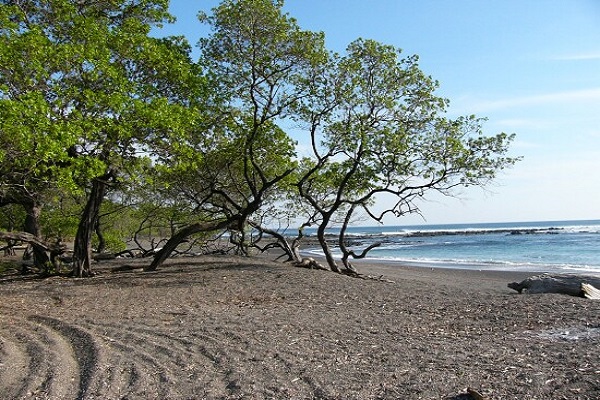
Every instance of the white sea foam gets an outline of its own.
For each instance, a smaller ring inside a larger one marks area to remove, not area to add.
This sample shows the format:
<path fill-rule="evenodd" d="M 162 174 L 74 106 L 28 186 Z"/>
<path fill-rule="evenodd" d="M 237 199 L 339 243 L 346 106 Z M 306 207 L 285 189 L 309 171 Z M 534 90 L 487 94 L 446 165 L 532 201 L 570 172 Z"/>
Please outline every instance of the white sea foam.
<path fill-rule="evenodd" d="M 396 227 L 348 228 L 353 233 L 352 248 L 359 250 L 379 241 L 383 244 L 372 250 L 364 261 L 408 264 L 421 266 L 468 269 L 563 272 L 580 273 L 600 273 L 600 220 L 597 221 L 554 222 L 511 224 L 479 224 L 475 226 L 459 225 L 441 225 L 425 227 Z M 311 249 L 311 254 L 317 256 L 323 255 L 318 249 Z M 338 251 L 337 258 L 341 257 Z"/>

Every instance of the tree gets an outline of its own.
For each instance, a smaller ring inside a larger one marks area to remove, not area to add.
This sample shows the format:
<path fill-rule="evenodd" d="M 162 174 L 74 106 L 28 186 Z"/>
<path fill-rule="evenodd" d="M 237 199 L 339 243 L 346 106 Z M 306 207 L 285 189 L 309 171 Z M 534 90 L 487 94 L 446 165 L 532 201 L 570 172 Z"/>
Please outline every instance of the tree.
<path fill-rule="evenodd" d="M 4 0 L 0 16 L 3 21 L 2 39 L 6 47 L 2 49 L 1 88 L 2 106 L 9 116 L 2 126 L 2 135 L 21 137 L 19 150 L 40 147 L 39 154 L 29 158 L 23 174 L 29 186 L 36 182 L 65 185 L 86 194 L 86 201 L 75 238 L 74 261 L 74 275 L 82 276 L 92 275 L 90 261 L 92 235 L 97 224 L 100 207 L 108 189 L 126 176 L 137 176 L 133 170 L 158 147 L 195 118 L 194 103 L 203 87 L 201 76 L 189 58 L 190 46 L 181 38 L 156 39 L 149 37 L 150 27 L 172 20 L 167 12 L 168 0 L 121 0 L 106 2 L 86 0 L 74 2 L 64 0 L 32 1 Z M 5 154 L 14 153 L 9 146 L 4 146 Z M 13 67 L 12 60 L 22 60 Z"/>
<path fill-rule="evenodd" d="M 200 41 L 202 56 L 201 62 L 222 106 L 213 118 L 215 123 L 200 132 L 193 132 L 182 155 L 188 159 L 175 155 L 174 160 L 183 174 L 192 174 L 183 181 L 199 183 L 200 187 L 185 183 L 180 189 L 181 194 L 193 192 L 189 198 L 198 204 L 202 216 L 211 215 L 211 220 L 201 220 L 182 229 L 172 237 L 155 259 L 149 269 L 155 269 L 186 236 L 203 230 L 234 229 L 243 236 L 248 219 L 295 169 L 293 158 L 293 143 L 287 134 L 276 123 L 291 112 L 298 102 L 308 94 L 308 87 L 301 82 L 309 71 L 325 57 L 323 35 L 301 30 L 293 19 L 281 12 L 283 2 L 266 0 L 226 0 L 213 10 L 213 15 L 199 14 L 200 21 L 209 24 L 213 30 L 210 36 Z M 203 135 L 202 140 L 193 135 Z"/>
<path fill-rule="evenodd" d="M 269 235 L 275 232 L 260 226 L 260 217 L 283 202 L 286 195 L 305 214 L 296 243 L 282 245 L 294 261 L 299 259 L 298 244 L 306 227 L 314 224 L 330 270 L 355 272 L 350 259 L 364 257 L 371 248 L 358 252 L 346 246 L 345 229 L 359 213 L 381 222 L 388 212 L 397 216 L 418 211 L 418 199 L 432 190 L 453 196 L 457 187 L 468 185 L 482 186 L 517 160 L 506 155 L 513 135 L 484 136 L 481 119 L 471 116 L 450 119 L 446 115 L 448 101 L 435 95 L 438 84 L 419 69 L 416 55 L 402 59 L 399 49 L 368 40 L 357 39 L 342 56 L 325 51 L 323 34 L 301 30 L 294 19 L 282 12 L 282 0 L 225 0 L 209 15 L 201 13 L 198 18 L 213 29 L 210 35 L 200 41 L 201 57 L 197 64 L 190 59 L 190 45 L 181 37 L 157 39 L 149 36 L 150 28 L 170 20 L 166 0 L 115 0 L 110 2 L 53 0 L 40 1 L 0 0 L 0 173 L 0 204 L 20 204 L 27 212 L 26 231 L 39 238 L 41 204 L 66 192 L 85 197 L 75 236 L 74 276 L 91 276 L 91 244 L 94 231 L 102 232 L 100 221 L 102 205 L 110 191 L 125 190 L 141 182 L 152 182 L 160 210 L 171 219 L 171 236 L 147 270 L 156 269 L 188 235 L 230 229 L 241 253 L 246 253 L 251 227 Z M 305 140 L 311 143 L 312 155 L 298 160 L 295 142 L 284 126 L 304 127 Z M 334 224 L 342 225 L 337 243 L 342 253 L 342 269 L 338 266 L 324 234 Z M 395 199 L 393 206 L 377 214 L 373 205 L 382 194 Z M 47 261 L 47 246 L 41 240 L 30 240 L 38 250 L 38 260 Z M 185 210 L 185 217 L 168 213 L 173 207 Z M 286 237 L 275 235 L 281 243 Z"/>
<path fill-rule="evenodd" d="M 71 127 L 56 111 L 61 107 L 57 98 L 56 83 L 64 58 L 56 46 L 51 46 L 48 37 L 51 33 L 45 29 L 46 12 L 42 12 L 42 2 L 9 1 L 5 0 L 0 3 L 0 113 L 2 117 L 0 121 L 0 206 L 15 204 L 22 206 L 26 213 L 23 230 L 37 238 L 41 237 L 40 217 L 43 205 L 56 187 L 72 185 L 72 175 L 62 168 L 70 157 L 67 150 L 77 143 Z M 50 260 L 45 248 L 32 241 L 34 252 L 34 261 L 37 266 L 42 266 Z"/>
<path fill-rule="evenodd" d="M 155 269 L 185 236 L 201 230 L 236 229 L 243 247 L 247 223 L 262 233 L 275 235 L 291 259 L 299 262 L 298 241 L 289 245 L 283 236 L 261 226 L 258 219 L 249 219 L 268 204 L 276 204 L 286 190 L 294 203 L 304 208 L 308 218 L 301 224 L 299 239 L 305 226 L 317 225 L 317 235 L 330 269 L 341 273 L 325 236 L 327 230 L 336 222 L 342 226 L 337 243 L 342 252 L 343 271 L 355 272 L 349 259 L 364 257 L 372 247 L 358 253 L 344 245 L 346 228 L 359 211 L 380 222 L 388 212 L 400 216 L 408 212 L 418 212 L 418 199 L 431 190 L 453 195 L 453 189 L 462 185 L 485 185 L 497 172 L 517 161 L 505 155 L 513 136 L 504 134 L 488 137 L 482 135 L 482 121 L 473 116 L 450 119 L 445 116 L 448 101 L 435 95 L 438 84 L 419 69 L 417 56 L 401 59 L 399 49 L 372 41 L 358 39 L 350 45 L 345 57 L 330 53 L 324 49 L 322 34 L 299 30 L 294 19 L 281 12 L 283 1 L 259 0 L 224 0 L 211 16 L 200 14 L 200 20 L 211 25 L 213 31 L 209 37 L 200 41 L 205 72 L 218 96 L 216 123 L 204 128 L 202 140 L 192 134 L 184 145 L 182 154 L 171 158 L 177 175 L 169 180 L 177 193 L 195 203 L 197 209 L 213 218 L 188 225 L 172 237 L 148 269 Z M 303 126 L 312 147 L 312 156 L 295 161 L 289 133 L 281 128 L 291 121 Z M 395 205 L 376 215 L 373 206 L 377 197 L 385 194 L 395 197 Z"/>
<path fill-rule="evenodd" d="M 418 200 L 429 192 L 436 191 L 450 196 L 458 186 L 483 186 L 496 176 L 498 171 L 513 164 L 518 159 L 505 156 L 513 135 L 501 134 L 488 137 L 482 134 L 482 120 L 472 116 L 449 119 L 445 116 L 448 101 L 433 94 L 439 85 L 419 69 L 416 56 L 401 59 L 399 49 L 369 40 L 359 39 L 349 45 L 345 57 L 334 57 L 333 65 L 319 72 L 322 78 L 310 80 L 314 83 L 312 95 L 304 100 L 300 114 L 311 137 L 313 155 L 302 162 L 302 172 L 296 186 L 306 206 L 316 211 L 310 223 L 317 223 L 317 236 L 330 268 L 338 273 L 342 271 L 337 265 L 325 236 L 327 229 L 336 221 L 341 227 L 337 243 L 342 253 L 343 271 L 356 273 L 349 259 L 364 257 L 377 243 L 359 253 L 346 247 L 345 232 L 358 210 L 379 223 L 389 212 L 399 217 L 407 213 L 418 212 Z M 394 204 L 382 212 L 376 213 L 373 207 L 375 201 L 381 194 L 396 199 Z"/>

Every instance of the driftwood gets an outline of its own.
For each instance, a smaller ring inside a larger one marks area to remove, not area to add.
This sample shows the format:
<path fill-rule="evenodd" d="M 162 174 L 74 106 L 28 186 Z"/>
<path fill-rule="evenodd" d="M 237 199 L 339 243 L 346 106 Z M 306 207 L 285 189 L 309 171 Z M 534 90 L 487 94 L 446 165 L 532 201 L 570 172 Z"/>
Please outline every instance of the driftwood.
<path fill-rule="evenodd" d="M 596 300 L 600 300 L 600 290 L 590 284 L 584 283 L 581 285 L 583 291 L 586 298 Z"/>
<path fill-rule="evenodd" d="M 479 392 L 474 389 L 470 388 L 467 388 L 467 392 L 471 397 L 472 399 L 477 400 L 486 400 Z"/>
<path fill-rule="evenodd" d="M 595 288 L 600 288 L 600 277 L 565 274 L 544 274 L 530 277 L 520 282 L 513 282 L 508 284 L 508 287 L 521 293 L 524 291 L 529 294 L 546 293 L 557 293 L 580 297 L 598 296 L 600 300 L 600 292 Z M 592 286 L 591 290 L 588 286 Z"/>
<path fill-rule="evenodd" d="M 302 260 L 298 262 L 295 262 L 292 264 L 298 267 L 312 269 L 324 270 L 328 270 L 329 269 L 325 267 L 314 259 L 309 257 L 307 257 L 302 259 Z"/>
<path fill-rule="evenodd" d="M 59 254 L 63 253 L 66 249 L 66 247 L 63 243 L 59 241 L 55 243 L 46 242 L 42 240 L 36 236 L 29 233 L 23 232 L 8 232 L 0 231 L 0 240 L 3 240 L 17 242 L 23 242 L 40 247 L 45 251 L 53 252 L 54 253 Z"/>

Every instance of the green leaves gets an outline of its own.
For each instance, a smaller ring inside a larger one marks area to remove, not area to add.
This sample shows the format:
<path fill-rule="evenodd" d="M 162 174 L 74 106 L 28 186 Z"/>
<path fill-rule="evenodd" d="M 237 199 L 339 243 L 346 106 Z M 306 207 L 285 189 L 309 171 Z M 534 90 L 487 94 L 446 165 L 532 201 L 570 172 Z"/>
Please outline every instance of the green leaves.
<path fill-rule="evenodd" d="M 264 120 L 274 118 L 288 113 L 290 108 L 303 96 L 306 89 L 295 84 L 303 77 L 309 74 L 310 68 L 326 59 L 327 55 L 324 49 L 323 35 L 301 30 L 294 19 L 281 12 L 282 2 L 273 2 L 269 0 L 226 0 L 213 10 L 213 16 L 200 15 L 200 21 L 210 24 L 213 29 L 212 35 L 208 38 L 199 40 L 203 54 L 202 63 L 215 77 L 218 85 L 229 98 L 237 100 L 247 114 L 257 113 L 257 117 Z"/>
<path fill-rule="evenodd" d="M 138 0 L 84 1 L 51 0 L 19 3 L 20 7 L 0 3 L 0 192 L 14 191 L 36 201 L 59 191 L 83 194 L 97 177 L 117 175 L 122 186 L 152 183 L 168 203 L 189 205 L 204 217 L 244 219 L 268 203 L 278 205 L 283 196 L 303 201 L 311 217 L 326 225 L 333 220 L 349 221 L 354 212 L 361 209 L 379 221 L 382 216 L 371 212 L 374 199 L 383 192 L 399 200 L 384 212 L 415 211 L 414 201 L 429 190 L 451 194 L 454 187 L 462 185 L 484 185 L 500 171 L 519 160 L 506 156 L 513 135 L 484 136 L 481 119 L 471 116 L 450 119 L 445 115 L 448 101 L 436 94 L 438 83 L 420 70 L 417 56 L 404 56 L 400 49 L 371 40 L 358 39 L 348 45 L 345 54 L 338 55 L 325 50 L 323 33 L 301 30 L 296 20 L 282 11 L 283 1 L 263 0 L 225 0 L 209 14 L 199 14 L 199 21 L 210 25 L 211 35 L 200 40 L 201 57 L 198 63 L 191 61 L 191 47 L 184 37 L 149 38 L 150 28 L 171 20 L 167 0 Z M 298 161 L 299 146 L 291 137 L 292 131 L 308 144 L 310 156 Z"/>
<path fill-rule="evenodd" d="M 498 171 L 515 163 L 518 159 L 505 156 L 513 136 L 504 134 L 488 137 L 482 134 L 482 120 L 472 115 L 451 120 L 444 115 L 449 101 L 434 94 L 439 84 L 419 69 L 417 56 L 403 57 L 399 49 L 370 40 L 358 39 L 350 44 L 345 55 L 332 57 L 333 63 L 323 73 L 324 79 L 312 81 L 312 98 L 303 102 L 302 116 L 312 134 L 313 152 L 317 160 L 298 182 L 299 192 L 323 217 L 325 223 L 338 212 L 353 212 L 359 205 L 372 217 L 378 220 L 388 211 L 401 215 L 405 210 L 414 211 L 419 209 L 414 202 L 429 190 L 451 194 L 454 187 L 462 185 L 484 185 L 496 176 Z M 383 193 L 394 195 L 399 201 L 381 214 L 377 215 L 370 211 L 374 198 Z"/>
<path fill-rule="evenodd" d="M 0 5 L 0 158 L 0 200 L 38 203 L 59 193 L 86 194 L 94 179 L 109 174 L 120 175 L 120 183 L 135 179 L 147 164 L 149 156 L 160 154 L 166 146 L 159 145 L 174 138 L 186 136 L 189 121 L 192 125 L 206 90 L 199 68 L 190 59 L 190 46 L 181 38 L 157 39 L 147 36 L 152 26 L 172 19 L 167 12 L 168 0 L 115 0 L 110 2 L 50 0 L 42 2 L 20 2 L 18 7 L 5 2 Z"/>
<path fill-rule="evenodd" d="M 171 106 L 176 108 L 202 94 L 195 93 L 199 88 L 197 71 L 189 59 L 189 46 L 180 38 L 176 41 L 154 39 L 147 36 L 150 26 L 170 19 L 166 11 L 168 1 L 151 1 L 73 2 L 62 0 L 53 0 L 48 2 L 32 3 L 24 7 L 1 6 L 0 18 L 7 23 L 1 32 L 4 46 L 0 48 L 0 87 L 4 88 L 1 97 L 9 117 L 3 121 L 3 131 L 24 140 L 21 147 L 30 146 L 33 139 L 26 136 L 35 136 L 35 142 L 47 151 L 43 154 L 38 152 L 31 161 L 32 165 L 51 160 L 59 161 L 56 149 L 70 150 L 69 158 L 96 157 L 101 163 L 122 164 L 118 159 L 130 159 L 137 150 L 136 146 L 147 147 L 147 135 L 167 134 Z M 98 162 L 63 162 L 72 167 L 97 169 Z M 177 94 L 179 87 L 177 79 L 184 76 L 186 80 L 185 99 Z M 90 175 L 83 171 L 76 171 L 75 175 Z M 176 129 L 183 129 L 183 124 L 178 122 Z"/>

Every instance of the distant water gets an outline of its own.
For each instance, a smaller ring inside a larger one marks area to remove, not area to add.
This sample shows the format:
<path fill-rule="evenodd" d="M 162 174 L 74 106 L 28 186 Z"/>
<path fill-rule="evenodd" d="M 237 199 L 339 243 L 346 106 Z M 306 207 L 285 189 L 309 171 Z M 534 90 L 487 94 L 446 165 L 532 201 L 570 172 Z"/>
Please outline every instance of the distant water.
<path fill-rule="evenodd" d="M 353 227 L 348 229 L 347 234 L 352 248 L 361 249 L 375 242 L 382 242 L 381 246 L 371 251 L 365 260 L 399 263 L 406 265 L 466 269 L 534 271 L 570 273 L 593 273 L 600 274 L 600 220 L 583 220 L 578 221 L 523 222 L 519 223 L 455 224 L 442 225 Z M 319 249 L 310 249 L 307 251 L 319 255 Z M 314 231 L 307 230 L 306 234 L 314 234 Z"/>

